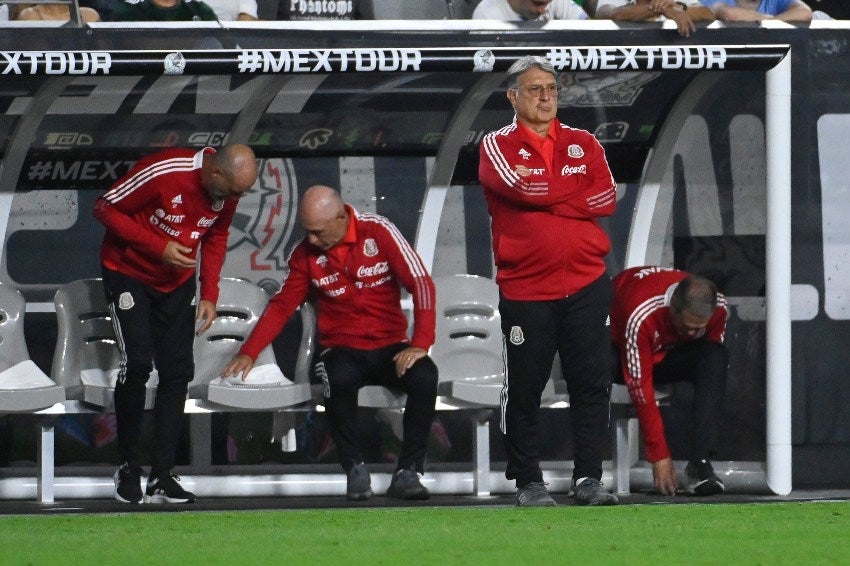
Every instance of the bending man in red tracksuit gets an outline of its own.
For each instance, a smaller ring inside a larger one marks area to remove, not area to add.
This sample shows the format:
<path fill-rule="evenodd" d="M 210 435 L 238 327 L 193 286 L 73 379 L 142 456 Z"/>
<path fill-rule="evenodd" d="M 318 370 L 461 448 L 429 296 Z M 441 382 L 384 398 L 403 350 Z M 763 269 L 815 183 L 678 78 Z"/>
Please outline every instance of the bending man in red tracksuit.
<path fill-rule="evenodd" d="M 155 362 L 159 377 L 154 412 L 154 448 L 151 471 L 144 495 L 146 502 L 193 502 L 195 495 L 183 489 L 171 471 L 181 430 L 188 383 L 194 378 L 193 347 L 196 323 L 203 322 L 197 333 L 205 332 L 216 317 L 220 273 L 226 253 L 229 228 L 239 197 L 252 187 L 257 177 L 257 162 L 251 147 L 232 143 L 216 150 L 169 149 L 140 159 L 129 172 L 96 201 L 94 216 L 107 227 L 100 252 L 104 287 L 123 361 L 114 394 L 119 449 L 125 462 L 116 474 L 116 499 L 134 504 L 142 501 L 140 460 L 138 449 L 145 404 L 145 386 Z M 196 291 L 195 274 L 199 262 L 200 298 L 195 309 Z"/>
<path fill-rule="evenodd" d="M 347 479 L 347 498 L 364 501 L 372 496 L 370 477 L 357 442 L 356 425 L 358 391 L 363 385 L 378 384 L 405 391 L 408 396 L 403 418 L 404 433 L 401 453 L 387 495 L 403 499 L 428 499 L 429 493 L 418 477 L 423 472 L 428 437 L 434 416 L 438 375 L 436 366 L 427 353 L 435 338 L 435 291 L 433 282 L 419 256 L 390 221 L 376 214 L 361 214 L 343 202 L 338 192 L 329 187 L 318 185 L 306 190 L 299 208 L 300 221 L 307 235 L 293 250 L 288 261 L 289 272 L 280 290 L 272 299 L 239 353 L 222 371 L 223 376 L 247 376 L 260 352 L 277 336 L 298 306 L 310 296 L 314 299 L 317 310 L 319 341 L 323 349 L 316 370 L 324 382 L 326 413 Z M 412 294 L 414 309 L 413 337 L 408 341 L 407 320 L 400 306 L 400 290 L 402 286 Z"/>
<path fill-rule="evenodd" d="M 661 414 L 655 400 L 654 384 L 685 380 L 693 383 L 693 413 L 694 425 L 692 454 L 686 469 L 687 483 L 686 492 L 698 495 L 710 495 L 724 492 L 724 485 L 716 475 L 709 460 L 714 450 L 727 379 L 728 353 L 723 343 L 727 313 L 725 298 L 709 280 L 670 268 L 646 266 L 627 269 L 614 278 L 614 298 L 611 317 L 612 337 L 620 362 L 619 380 L 626 384 L 635 407 L 644 440 L 646 457 L 653 467 L 654 484 L 663 495 L 674 495 L 677 489 L 676 470 L 666 441 Z"/>
<path fill-rule="evenodd" d="M 610 377 L 610 331 L 607 325 L 612 291 L 604 260 L 611 243 L 596 219 L 613 214 L 616 204 L 616 186 L 600 143 L 589 132 L 570 128 L 557 120 L 558 88 L 556 72 L 547 59 L 532 56 L 520 58 L 509 68 L 507 97 L 516 112 L 515 122 L 484 137 L 480 147 L 479 181 L 483 186 L 490 214 L 497 283 L 500 289 L 500 309 L 507 361 L 505 385 L 502 394 L 502 428 L 507 452 L 506 478 L 516 480 L 518 506 L 556 505 L 544 485 L 541 471 L 538 420 L 541 396 L 550 373 L 556 351 L 560 357 L 570 397 L 570 414 L 574 444 L 573 496 L 579 505 L 612 505 L 618 500 L 601 486 L 602 452 L 607 439 Z"/>

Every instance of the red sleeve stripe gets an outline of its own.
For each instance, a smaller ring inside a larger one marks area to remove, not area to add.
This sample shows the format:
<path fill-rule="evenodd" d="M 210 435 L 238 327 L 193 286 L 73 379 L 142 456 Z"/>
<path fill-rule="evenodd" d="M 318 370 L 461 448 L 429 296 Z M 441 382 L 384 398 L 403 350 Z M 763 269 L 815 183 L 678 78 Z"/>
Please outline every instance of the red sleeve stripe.
<path fill-rule="evenodd" d="M 641 325 L 659 308 L 664 307 L 665 295 L 657 295 L 646 300 L 637 307 L 628 318 L 625 331 L 626 342 L 625 347 L 626 353 L 627 373 L 629 377 L 629 389 L 633 396 L 634 401 L 641 404 L 645 403 L 641 385 L 642 375 L 639 351 L 637 341 Z"/>
<path fill-rule="evenodd" d="M 602 192 L 587 198 L 587 203 L 590 208 L 599 208 L 607 206 L 616 201 L 616 190 L 613 188 L 609 188 Z"/>
<path fill-rule="evenodd" d="M 113 203 L 118 202 L 152 179 L 160 175 L 179 172 L 191 171 L 194 167 L 194 160 L 190 157 L 176 158 L 157 162 L 139 171 L 121 183 L 109 190 L 104 196 L 105 199 Z"/>
<path fill-rule="evenodd" d="M 506 135 L 517 128 L 515 124 L 511 125 L 487 134 L 484 138 L 484 151 L 493 163 L 493 167 L 506 185 L 512 188 L 521 178 L 512 170 L 499 145 L 496 141 L 496 137 Z"/>
<path fill-rule="evenodd" d="M 366 213 L 362 214 L 358 213 L 358 219 L 375 223 L 387 230 L 403 257 L 409 272 L 415 280 L 416 290 L 413 294 L 416 305 L 421 309 L 430 310 L 435 308 L 434 298 L 425 280 L 428 276 L 427 271 L 421 259 L 394 224 L 381 215 Z"/>

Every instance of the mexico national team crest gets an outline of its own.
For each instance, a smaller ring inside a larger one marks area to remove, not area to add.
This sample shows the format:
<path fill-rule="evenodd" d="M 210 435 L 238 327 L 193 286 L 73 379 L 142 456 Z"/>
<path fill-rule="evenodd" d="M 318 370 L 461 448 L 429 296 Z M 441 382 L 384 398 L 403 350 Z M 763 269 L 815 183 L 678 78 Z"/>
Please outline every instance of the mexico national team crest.
<path fill-rule="evenodd" d="M 169 75 L 181 75 L 184 73 L 186 65 L 186 61 L 181 52 L 172 52 L 167 55 L 164 60 L 164 74 Z"/>
<path fill-rule="evenodd" d="M 568 146 L 568 155 L 572 158 L 580 158 L 584 156 L 584 152 L 581 146 L 577 144 L 572 144 Z"/>
<path fill-rule="evenodd" d="M 118 301 L 118 305 L 119 309 L 123 310 L 127 310 L 131 309 L 134 305 L 134 300 L 130 292 L 124 292 L 120 294 Z"/>
<path fill-rule="evenodd" d="M 512 344 L 518 346 L 524 343 L 524 335 L 522 330 L 520 326 L 513 326 L 510 331 L 509 339 Z"/>
<path fill-rule="evenodd" d="M 373 238 L 367 238 L 364 242 L 364 246 L 363 253 L 368 257 L 375 257 L 378 253 L 378 248 L 377 244 Z"/>

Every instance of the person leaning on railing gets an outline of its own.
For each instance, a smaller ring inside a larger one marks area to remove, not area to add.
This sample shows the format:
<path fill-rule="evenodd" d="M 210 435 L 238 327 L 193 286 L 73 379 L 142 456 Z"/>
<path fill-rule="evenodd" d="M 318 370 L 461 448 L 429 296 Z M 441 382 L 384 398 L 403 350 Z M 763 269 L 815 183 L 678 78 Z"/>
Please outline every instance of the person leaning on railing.
<path fill-rule="evenodd" d="M 757 21 L 769 19 L 774 19 L 789 22 L 808 22 L 812 20 L 812 9 L 801 0 L 701 0 L 703 4 L 713 11 L 718 20 L 730 22 L 735 21 Z"/>
<path fill-rule="evenodd" d="M 712 11 L 700 4 L 700 0 L 685 0 L 681 1 L 667 0 L 599 0 L 596 8 L 595 19 L 609 19 L 617 21 L 648 22 L 668 19 L 676 22 L 678 33 L 684 37 L 688 37 L 696 31 L 696 22 L 712 21 L 716 19 Z"/>
<path fill-rule="evenodd" d="M 482 19 L 508 21 L 534 21 L 567 20 L 571 19 L 582 20 L 589 18 L 587 14 L 578 3 L 571 0 L 482 0 L 472 14 L 472 19 Z"/>
<path fill-rule="evenodd" d="M 40 20 L 51 21 L 66 21 L 70 20 L 70 10 L 69 5 L 65 4 L 41 3 L 35 3 L 31 4 L 12 4 L 9 16 L 9 20 L 30 21 L 36 21 Z M 101 17 L 95 9 L 87 7 L 80 7 L 79 10 L 83 22 L 96 22 L 101 21 Z"/>
<path fill-rule="evenodd" d="M 199 0 L 157 0 L 123 1 L 118 2 L 111 16 L 111 21 L 215 21 L 219 18 L 210 6 Z"/>

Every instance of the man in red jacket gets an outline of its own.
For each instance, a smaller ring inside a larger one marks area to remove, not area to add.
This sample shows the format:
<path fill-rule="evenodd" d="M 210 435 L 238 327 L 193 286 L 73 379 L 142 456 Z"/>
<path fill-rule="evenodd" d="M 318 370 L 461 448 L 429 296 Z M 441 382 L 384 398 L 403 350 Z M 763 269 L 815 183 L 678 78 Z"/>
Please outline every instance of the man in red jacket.
<path fill-rule="evenodd" d="M 654 384 L 685 380 L 693 383 L 694 428 L 692 454 L 686 469 L 688 483 L 685 492 L 698 495 L 710 495 L 724 492 L 724 485 L 714 472 L 709 459 L 713 453 L 726 385 L 728 354 L 723 342 L 727 316 L 726 301 L 710 280 L 670 268 L 646 266 L 627 269 L 614 278 L 614 298 L 611 317 L 612 337 L 620 362 L 619 379 L 627 385 L 637 414 L 644 440 L 646 458 L 652 463 L 655 487 L 664 495 L 674 495 L 677 489 L 676 471 L 666 440 L 661 415 L 655 399 Z"/>
<path fill-rule="evenodd" d="M 215 319 L 219 277 L 226 253 L 229 228 L 239 197 L 252 187 L 257 177 L 257 161 L 250 147 L 234 143 L 218 150 L 168 149 L 140 159 L 129 172 L 95 202 L 94 216 L 107 227 L 100 253 L 105 291 L 123 361 L 114 394 L 119 449 L 125 462 L 116 473 L 116 500 L 132 503 L 141 503 L 141 461 L 138 449 L 145 403 L 145 386 L 155 362 L 159 377 L 154 412 L 154 449 L 151 472 L 143 498 L 148 502 L 193 502 L 195 495 L 183 489 L 172 473 L 188 385 L 194 376 L 193 344 L 196 324 L 200 323 L 197 334 L 206 331 Z M 196 270 L 200 262 L 200 298 L 195 309 Z"/>
<path fill-rule="evenodd" d="M 237 355 L 222 371 L 222 376 L 247 376 L 260 352 L 277 336 L 298 306 L 311 296 L 317 308 L 319 342 L 322 348 L 316 370 L 323 381 L 326 413 L 347 479 L 347 497 L 352 500 L 366 500 L 373 495 L 370 476 L 357 441 L 356 426 L 358 390 L 364 385 L 377 384 L 405 391 L 407 398 L 403 419 L 404 430 L 402 448 L 387 496 L 403 499 L 428 499 L 429 493 L 418 478 L 423 472 L 428 436 L 434 417 L 438 374 L 436 366 L 427 353 L 435 338 L 435 291 L 433 282 L 419 256 L 390 221 L 376 214 L 361 213 L 343 202 L 337 190 L 318 184 L 305 191 L 298 214 L 306 236 L 293 250 L 288 260 L 289 272 L 280 290 L 271 300 L 256 327 Z M 413 299 L 414 326 L 411 339 L 407 337 L 407 320 L 400 306 L 401 286 L 410 292 Z"/>
<path fill-rule="evenodd" d="M 538 418 L 542 392 L 550 375 L 555 353 L 559 353 L 570 397 L 570 414 L 574 443 L 573 497 L 579 505 L 612 505 L 618 500 L 601 486 L 602 458 L 608 427 L 610 372 L 610 332 L 607 325 L 612 289 L 604 261 L 611 243 L 596 219 L 613 214 L 616 203 L 616 186 L 600 143 L 590 133 L 568 127 L 556 119 L 559 89 L 555 70 L 546 58 L 527 56 L 515 62 L 508 71 L 507 97 L 517 114 L 513 123 L 484 137 L 480 147 L 479 181 L 483 186 L 492 222 L 491 226 L 507 364 L 501 424 L 507 451 L 506 478 L 516 480 L 518 506 L 555 505 L 542 480 Z"/>

